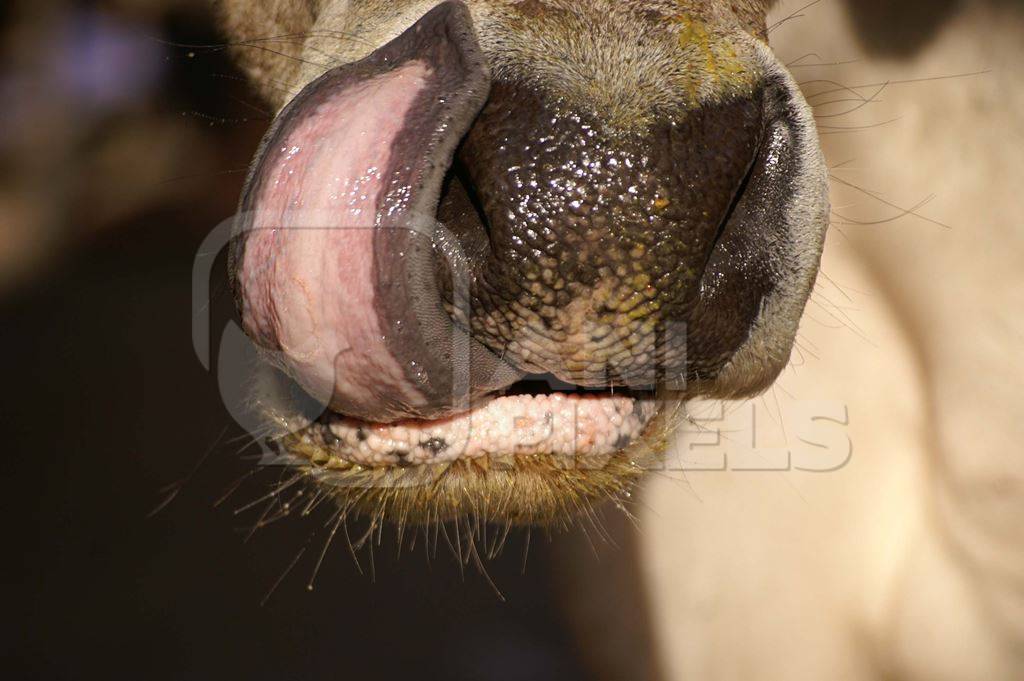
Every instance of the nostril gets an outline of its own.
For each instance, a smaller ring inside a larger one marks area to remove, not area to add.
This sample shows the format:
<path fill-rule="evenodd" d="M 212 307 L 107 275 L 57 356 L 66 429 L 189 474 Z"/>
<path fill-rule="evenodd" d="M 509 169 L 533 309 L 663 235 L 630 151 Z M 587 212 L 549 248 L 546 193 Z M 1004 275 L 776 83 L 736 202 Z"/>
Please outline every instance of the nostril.
<path fill-rule="evenodd" d="M 488 224 L 481 200 L 464 163 L 456 160 L 445 176 L 437 215 L 438 221 L 456 237 L 468 257 L 478 255 L 482 250 L 487 248 L 488 240 Z"/>
<path fill-rule="evenodd" d="M 480 225 L 486 233 L 488 230 L 488 223 L 481 196 L 472 180 L 469 169 L 464 161 L 457 155 L 452 171 L 455 177 L 461 184 L 474 210 Z"/>
<path fill-rule="evenodd" d="M 464 164 L 456 161 L 445 176 L 437 216 L 438 223 L 450 234 L 446 248 L 456 248 L 460 253 L 448 253 L 446 257 L 437 258 L 435 267 L 439 291 L 450 315 L 463 326 L 468 326 L 468 320 L 461 319 L 453 304 L 455 277 L 472 276 L 473 267 L 484 260 L 490 250 L 490 243 L 487 222 L 480 200 Z M 456 273 L 452 268 L 453 258 L 470 266 L 464 271 Z M 471 282 L 461 282 L 457 285 L 465 285 Z"/>
<path fill-rule="evenodd" d="M 735 191 L 728 207 L 722 217 L 710 246 L 707 250 L 703 266 L 700 271 L 702 276 L 706 271 L 714 253 L 720 244 L 726 232 L 727 227 L 735 214 L 738 206 L 750 187 L 751 179 L 755 171 L 755 166 L 761 150 L 762 140 L 758 144 L 750 158 L 747 170 Z"/>

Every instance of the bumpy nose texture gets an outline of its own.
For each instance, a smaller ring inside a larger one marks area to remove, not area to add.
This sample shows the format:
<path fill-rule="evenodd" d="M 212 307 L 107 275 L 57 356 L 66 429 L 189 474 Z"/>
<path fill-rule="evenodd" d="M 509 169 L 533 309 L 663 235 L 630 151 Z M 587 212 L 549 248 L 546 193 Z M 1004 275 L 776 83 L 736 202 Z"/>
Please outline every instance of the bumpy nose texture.
<path fill-rule="evenodd" d="M 686 375 L 686 321 L 717 234 L 751 166 L 763 131 L 761 94 L 686 111 L 649 129 L 626 131 L 610 129 L 531 90 L 506 83 L 495 83 L 488 103 L 459 152 L 474 198 L 487 219 L 487 246 L 474 263 L 472 332 L 486 345 L 525 370 L 551 372 L 568 381 L 586 385 L 642 385 Z"/>

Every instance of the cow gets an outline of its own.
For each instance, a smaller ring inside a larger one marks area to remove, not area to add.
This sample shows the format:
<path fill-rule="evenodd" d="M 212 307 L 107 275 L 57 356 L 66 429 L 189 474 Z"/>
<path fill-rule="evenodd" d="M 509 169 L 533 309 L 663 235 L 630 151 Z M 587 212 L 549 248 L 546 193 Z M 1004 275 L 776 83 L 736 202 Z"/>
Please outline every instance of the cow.
<path fill-rule="evenodd" d="M 1020 54 L 1020 18 L 1008 4 L 903 3 L 915 30 L 888 42 L 878 3 L 818 8 L 815 16 L 785 25 L 791 66 L 768 46 L 770 2 L 702 0 L 223 0 L 222 17 L 244 71 L 278 113 L 252 165 L 230 248 L 230 275 L 243 328 L 264 353 L 318 408 L 299 414 L 289 403 L 264 405 L 283 457 L 346 510 L 406 524 L 470 516 L 509 525 L 561 522 L 609 502 L 628 508 L 635 522 L 617 529 L 633 549 L 613 552 L 600 570 L 587 570 L 585 556 L 565 562 L 584 647 L 606 674 L 637 679 L 639 660 L 615 641 L 642 641 L 656 659 L 654 675 L 674 679 L 1013 679 L 1024 671 L 1024 542 L 1018 524 L 1024 501 L 1015 454 L 1024 436 L 1015 400 L 1024 376 L 1011 360 L 1021 336 L 1020 233 L 1011 195 L 989 196 L 1005 177 L 1021 175 L 1018 75 L 967 78 L 961 88 L 912 107 L 911 134 L 894 134 L 872 152 L 895 183 L 912 186 L 921 169 L 954 167 L 958 190 L 971 192 L 942 223 L 922 221 L 925 230 L 858 231 L 824 255 L 827 280 L 818 276 L 827 229 L 854 199 L 918 214 L 828 168 L 820 139 L 836 165 L 859 137 L 819 135 L 812 106 L 826 91 L 872 100 L 800 55 L 844 50 L 881 84 L 952 54 L 983 62 L 994 54 Z M 755 399 L 746 430 L 795 424 L 782 402 L 807 400 L 795 426 L 836 425 L 828 437 L 794 433 L 803 447 L 693 447 L 711 421 L 695 406 L 756 397 L 771 388 L 775 402 Z M 876 290 L 851 320 L 822 287 L 838 297 Z M 818 69 L 826 88 L 800 90 L 794 71 Z M 635 638 L 614 623 L 634 623 L 643 610 L 650 636 Z M 955 165 L 965 158 L 1002 167 L 998 177 Z M 817 307 L 852 332 L 807 322 Z M 640 582 L 637 590 L 604 589 L 626 573 Z M 985 35 L 974 52 L 958 46 L 956 35 Z M 793 346 L 822 354 L 792 367 Z M 830 210 L 829 179 L 842 199 Z"/>

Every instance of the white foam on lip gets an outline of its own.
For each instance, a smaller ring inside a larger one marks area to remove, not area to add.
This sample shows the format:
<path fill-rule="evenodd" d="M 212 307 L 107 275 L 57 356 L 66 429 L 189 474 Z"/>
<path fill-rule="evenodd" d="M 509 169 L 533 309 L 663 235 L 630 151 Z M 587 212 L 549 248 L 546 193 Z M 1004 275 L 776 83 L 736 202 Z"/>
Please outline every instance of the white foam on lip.
<path fill-rule="evenodd" d="M 434 421 L 409 420 L 391 424 L 372 424 L 338 415 L 330 417 L 324 429 L 325 445 L 339 457 L 351 462 L 369 466 L 412 465 L 447 462 L 462 458 L 517 455 L 600 456 L 613 454 L 641 435 L 656 411 L 655 402 L 626 396 L 551 393 L 546 395 L 522 395 L 497 397 L 480 406 L 462 414 Z"/>

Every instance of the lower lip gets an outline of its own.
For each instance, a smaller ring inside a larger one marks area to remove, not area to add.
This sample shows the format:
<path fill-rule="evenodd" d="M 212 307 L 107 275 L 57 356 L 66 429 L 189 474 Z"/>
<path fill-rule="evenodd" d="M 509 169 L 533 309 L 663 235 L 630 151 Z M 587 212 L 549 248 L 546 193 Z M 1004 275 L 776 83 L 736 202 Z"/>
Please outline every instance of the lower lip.
<path fill-rule="evenodd" d="M 555 457 L 595 457 L 611 455 L 623 449 L 640 436 L 657 412 L 656 401 L 624 395 L 551 393 L 543 395 L 520 395 L 496 397 L 465 413 L 434 421 L 409 420 L 391 424 L 373 424 L 338 415 L 324 416 L 309 433 L 332 455 L 351 463 L 377 467 L 428 465 L 466 459 L 523 455 L 547 455 Z"/>

